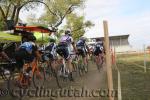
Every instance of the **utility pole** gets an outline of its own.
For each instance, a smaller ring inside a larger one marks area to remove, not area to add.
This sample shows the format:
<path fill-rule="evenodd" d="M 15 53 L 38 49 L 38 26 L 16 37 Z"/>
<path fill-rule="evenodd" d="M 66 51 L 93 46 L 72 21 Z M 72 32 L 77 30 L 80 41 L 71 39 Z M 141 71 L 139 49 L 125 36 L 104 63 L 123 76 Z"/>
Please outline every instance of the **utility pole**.
<path fill-rule="evenodd" d="M 107 77 L 108 81 L 109 95 L 109 100 L 114 100 L 114 98 L 112 94 L 111 94 L 113 90 L 113 84 L 112 71 L 111 61 L 110 50 L 109 39 L 108 26 L 107 21 L 103 21 L 104 33 L 104 37 L 106 52 L 106 63 Z"/>

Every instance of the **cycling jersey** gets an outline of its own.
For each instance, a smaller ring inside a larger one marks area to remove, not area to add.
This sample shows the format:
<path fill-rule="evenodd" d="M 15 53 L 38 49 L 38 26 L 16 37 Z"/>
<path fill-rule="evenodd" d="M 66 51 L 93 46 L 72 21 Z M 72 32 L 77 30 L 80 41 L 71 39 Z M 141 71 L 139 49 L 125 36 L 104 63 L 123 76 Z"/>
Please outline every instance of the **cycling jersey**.
<path fill-rule="evenodd" d="M 85 46 L 86 45 L 85 40 L 81 39 L 80 38 L 78 42 L 77 40 L 76 46 Z"/>
<path fill-rule="evenodd" d="M 17 67 L 19 69 L 23 67 L 24 61 L 32 62 L 36 56 L 36 53 L 34 53 L 38 50 L 37 45 L 34 44 L 36 43 L 30 42 L 24 42 L 24 43 L 20 45 L 19 49 L 15 52 L 14 56 L 16 60 L 17 64 L 16 68 Z"/>
<path fill-rule="evenodd" d="M 96 46 L 96 48 L 99 48 L 102 52 L 104 48 L 102 43 L 97 43 Z"/>
<path fill-rule="evenodd" d="M 57 53 L 61 56 L 62 56 L 66 59 L 70 58 L 70 56 L 73 50 L 72 44 L 73 42 L 73 38 L 67 34 L 65 35 L 64 35 L 60 38 L 60 42 L 57 47 Z"/>
<path fill-rule="evenodd" d="M 86 56 L 88 51 L 87 48 L 86 42 L 85 39 L 79 39 L 76 44 L 77 49 L 78 51 L 78 55 L 82 55 L 84 58 Z"/>
<path fill-rule="evenodd" d="M 67 35 L 63 35 L 60 39 L 60 42 L 63 43 L 67 43 L 69 45 L 73 42 L 73 38 L 71 36 Z"/>
<path fill-rule="evenodd" d="M 34 46 L 35 46 L 35 43 L 31 42 L 24 42 L 24 43 L 20 45 L 21 50 L 22 49 L 24 49 L 30 54 L 32 54 Z"/>
<path fill-rule="evenodd" d="M 102 42 L 100 41 L 101 42 L 97 42 L 94 48 L 94 55 L 96 55 L 100 54 L 104 51 L 104 47 Z"/>
<path fill-rule="evenodd" d="M 56 50 L 56 44 L 54 43 L 50 43 L 45 49 L 46 52 L 52 60 L 56 58 L 57 55 Z"/>

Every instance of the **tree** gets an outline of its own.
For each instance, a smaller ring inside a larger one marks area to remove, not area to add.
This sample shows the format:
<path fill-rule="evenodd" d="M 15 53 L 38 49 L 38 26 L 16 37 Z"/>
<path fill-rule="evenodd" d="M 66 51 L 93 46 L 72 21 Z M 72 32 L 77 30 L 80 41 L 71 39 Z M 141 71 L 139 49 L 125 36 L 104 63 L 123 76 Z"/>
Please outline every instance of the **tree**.
<path fill-rule="evenodd" d="M 84 16 L 80 16 L 74 13 L 69 15 L 67 17 L 67 26 L 66 24 L 65 28 L 68 28 L 72 30 L 73 37 L 75 40 L 79 39 L 79 36 L 80 38 L 83 34 L 84 36 L 84 34 L 88 28 L 90 28 L 95 25 L 90 21 L 89 20 L 87 21 L 86 22 Z"/>
<path fill-rule="evenodd" d="M 76 8 L 84 6 L 83 5 L 85 0 L 46 0 L 46 2 L 45 2 L 48 6 L 46 9 L 46 10 L 45 14 L 39 19 L 43 22 L 48 22 L 46 23 L 52 26 L 57 27 L 62 24 L 63 21 L 67 15 L 72 13 Z"/>
<path fill-rule="evenodd" d="M 0 5 L 0 12 L 2 16 L 1 20 L 2 19 L 4 22 L 6 26 L 6 24 L 8 19 L 11 20 L 13 20 L 15 25 L 17 24 L 19 17 L 20 10 L 24 7 L 24 8 L 28 10 L 29 9 L 35 7 L 35 5 L 38 5 L 40 3 L 44 3 L 42 1 L 44 0 L 5 0 L 4 2 L 3 0 L 3 5 Z"/>
<path fill-rule="evenodd" d="M 3 27 L 4 24 L 4 20 L 3 22 L 2 17 L 0 13 L 0 30 L 3 30 L 4 29 L 4 25 Z"/>

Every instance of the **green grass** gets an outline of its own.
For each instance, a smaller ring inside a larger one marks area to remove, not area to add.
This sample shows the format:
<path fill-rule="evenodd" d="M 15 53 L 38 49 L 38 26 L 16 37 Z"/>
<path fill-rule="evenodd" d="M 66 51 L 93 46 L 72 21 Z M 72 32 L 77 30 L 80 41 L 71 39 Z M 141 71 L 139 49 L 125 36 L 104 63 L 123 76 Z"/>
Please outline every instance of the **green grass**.
<path fill-rule="evenodd" d="M 0 42 L 9 41 L 17 41 L 15 42 L 20 41 L 21 41 L 21 37 L 19 36 L 9 34 L 1 32 L 0 33 Z"/>
<path fill-rule="evenodd" d="M 9 42 L 13 41 L 17 42 L 21 41 L 21 36 L 13 35 L 6 33 L 0 32 L 0 42 Z M 48 39 L 48 35 L 45 35 L 42 40 L 42 34 L 37 32 L 35 32 L 35 34 L 33 35 L 35 35 L 37 39 L 37 43 L 48 43 L 49 37 Z"/>
<path fill-rule="evenodd" d="M 117 66 L 121 74 L 121 80 L 122 96 L 123 100 L 149 100 L 150 96 L 150 69 L 147 69 L 147 71 L 145 74 L 144 69 L 145 68 L 142 68 L 138 66 L 136 66 L 138 65 L 143 65 L 143 61 L 144 57 L 143 55 L 129 55 L 131 56 L 127 55 L 129 56 L 122 56 L 118 57 L 117 62 Z M 117 71 L 114 69 L 113 68 L 114 86 L 116 89 L 118 85 L 117 83 L 118 79 L 117 78 Z M 147 66 L 150 66 L 150 60 L 148 60 Z M 149 58 L 149 55 L 146 56 Z M 136 65 L 135 64 L 136 64 L 138 64 Z"/>

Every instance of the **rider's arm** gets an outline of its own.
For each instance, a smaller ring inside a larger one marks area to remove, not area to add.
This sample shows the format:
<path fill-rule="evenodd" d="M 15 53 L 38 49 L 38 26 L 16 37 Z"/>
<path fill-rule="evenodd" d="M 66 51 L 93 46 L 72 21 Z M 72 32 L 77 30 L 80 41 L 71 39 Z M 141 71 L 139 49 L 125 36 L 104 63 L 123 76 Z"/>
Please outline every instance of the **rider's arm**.
<path fill-rule="evenodd" d="M 40 53 L 36 44 L 33 48 L 33 50 L 37 59 L 40 59 L 41 57 Z"/>
<path fill-rule="evenodd" d="M 75 43 L 72 37 L 71 38 L 71 43 L 73 47 L 73 48 L 75 51 L 76 53 L 77 51 L 77 47 L 76 49 Z"/>
<path fill-rule="evenodd" d="M 77 49 L 74 42 L 72 42 L 73 49 L 74 49 L 76 53 L 77 51 Z"/>
<path fill-rule="evenodd" d="M 88 52 L 90 53 L 90 50 L 86 42 L 85 45 L 85 46 Z"/>

